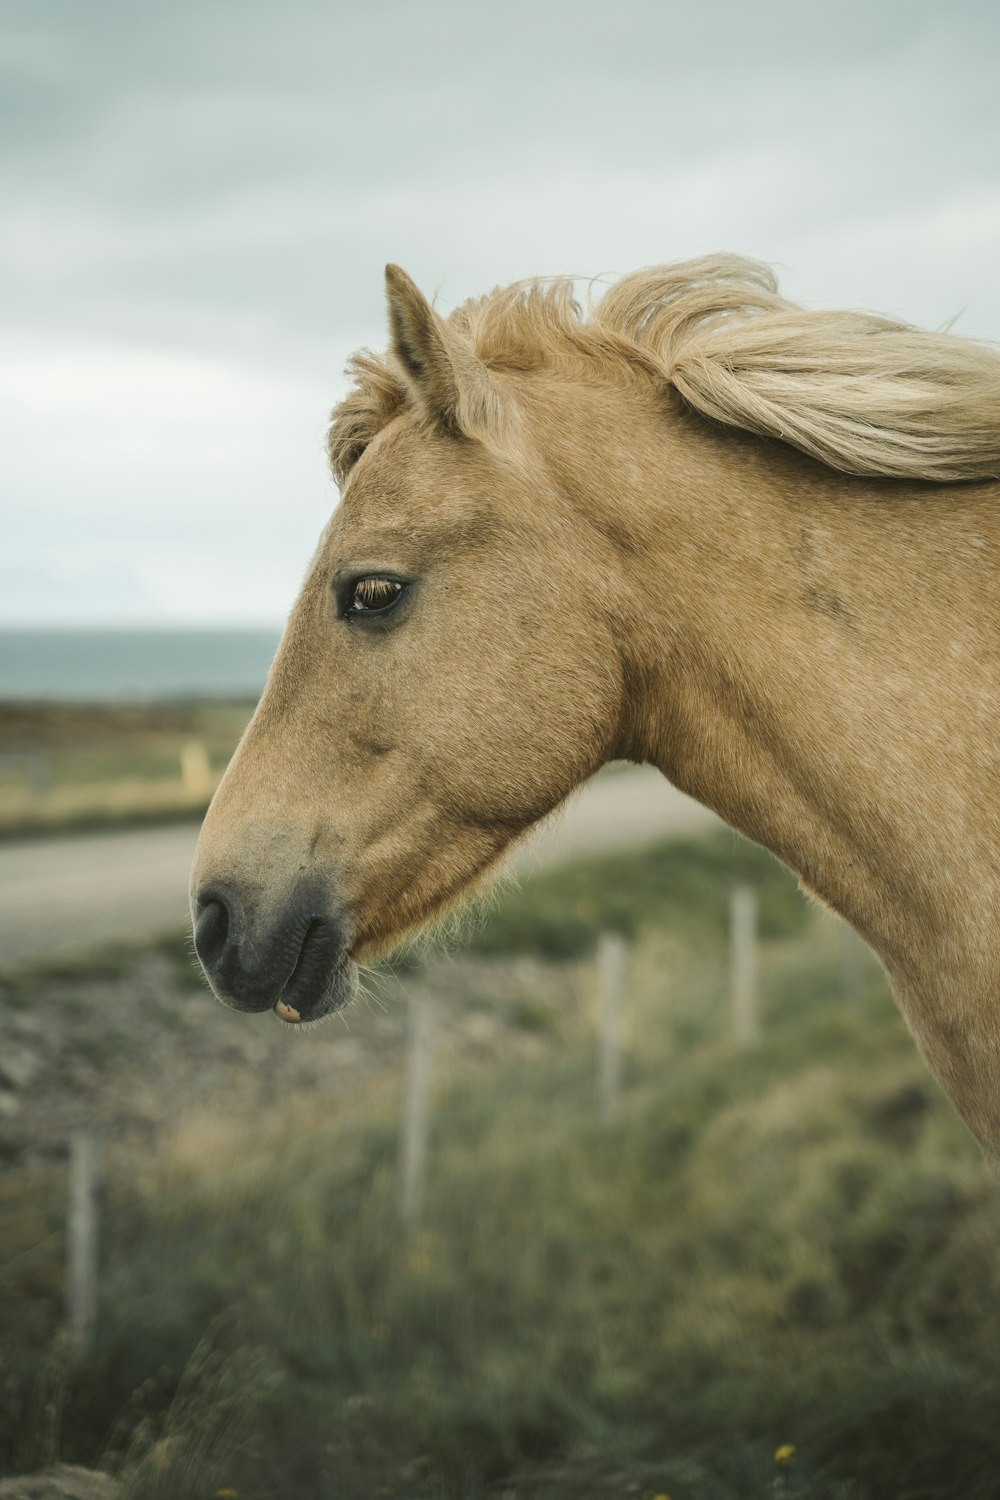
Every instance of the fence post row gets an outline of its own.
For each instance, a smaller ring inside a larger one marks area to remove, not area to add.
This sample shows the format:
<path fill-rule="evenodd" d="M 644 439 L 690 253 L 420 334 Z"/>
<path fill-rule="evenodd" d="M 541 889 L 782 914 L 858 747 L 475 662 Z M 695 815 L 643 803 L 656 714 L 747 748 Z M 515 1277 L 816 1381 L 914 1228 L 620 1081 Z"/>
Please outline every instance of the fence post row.
<path fill-rule="evenodd" d="M 599 1099 L 601 1116 L 605 1123 L 612 1123 L 617 1116 L 621 1078 L 621 1012 L 626 962 L 626 950 L 624 940 L 618 933 L 601 933 L 597 950 L 598 1018 L 600 1041 L 599 1072 Z"/>
<path fill-rule="evenodd" d="M 755 892 L 750 886 L 740 885 L 732 888 L 730 904 L 730 982 L 733 1037 L 738 1047 L 747 1048 L 755 1046 L 759 1039 L 760 1029 L 757 1003 L 756 960 L 757 898 Z"/>
<path fill-rule="evenodd" d="M 400 1145 L 400 1209 L 404 1221 L 413 1227 L 419 1222 L 422 1210 L 428 1139 L 431 1072 L 435 1016 L 432 1000 L 424 994 L 410 997 L 410 1022 L 406 1088 Z"/>
<path fill-rule="evenodd" d="M 80 1133 L 72 1138 L 70 1146 L 67 1262 L 67 1309 L 69 1344 L 74 1355 L 81 1356 L 85 1353 L 96 1327 L 97 1297 L 98 1208 L 97 1201 L 99 1156 L 97 1144 L 91 1136 Z"/>

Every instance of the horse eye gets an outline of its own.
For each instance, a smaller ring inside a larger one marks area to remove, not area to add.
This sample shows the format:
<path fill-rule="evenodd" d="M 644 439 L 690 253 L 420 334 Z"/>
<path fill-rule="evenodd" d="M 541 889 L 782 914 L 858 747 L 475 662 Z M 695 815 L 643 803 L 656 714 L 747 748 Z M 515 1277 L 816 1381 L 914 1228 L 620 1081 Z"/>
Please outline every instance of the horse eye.
<path fill-rule="evenodd" d="M 355 582 L 345 614 L 349 617 L 360 615 L 385 614 L 397 604 L 402 594 L 404 585 L 396 580 L 373 576 L 359 579 Z"/>

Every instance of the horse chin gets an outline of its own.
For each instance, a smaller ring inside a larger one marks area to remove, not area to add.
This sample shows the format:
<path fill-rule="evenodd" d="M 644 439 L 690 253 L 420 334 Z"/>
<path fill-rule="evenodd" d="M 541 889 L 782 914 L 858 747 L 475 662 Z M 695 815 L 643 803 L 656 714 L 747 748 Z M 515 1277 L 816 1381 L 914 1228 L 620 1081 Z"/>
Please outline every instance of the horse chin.
<path fill-rule="evenodd" d="M 409 945 L 417 944 L 420 949 L 442 929 L 447 934 L 454 923 L 460 923 L 464 913 L 475 910 L 477 901 L 487 895 L 497 882 L 504 880 L 505 862 L 512 846 L 530 830 L 530 825 L 512 832 L 499 843 L 493 843 L 481 857 L 440 888 L 409 886 L 399 898 L 366 917 L 353 908 L 354 939 L 349 956 L 364 968 L 390 958 Z"/>
<path fill-rule="evenodd" d="M 397 957 L 401 951 L 415 944 L 422 952 L 429 941 L 449 917 L 462 910 L 468 903 L 470 898 L 467 892 L 461 892 L 430 901 L 416 913 L 412 911 L 395 921 L 387 921 L 373 930 L 359 934 L 350 951 L 350 957 L 360 966 L 366 968 Z"/>

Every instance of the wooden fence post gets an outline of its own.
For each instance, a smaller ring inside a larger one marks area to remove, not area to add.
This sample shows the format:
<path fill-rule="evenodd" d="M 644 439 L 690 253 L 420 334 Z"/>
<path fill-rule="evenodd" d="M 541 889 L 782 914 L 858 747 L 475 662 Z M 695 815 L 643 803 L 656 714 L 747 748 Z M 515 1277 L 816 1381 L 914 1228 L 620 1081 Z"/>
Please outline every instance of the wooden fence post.
<path fill-rule="evenodd" d="M 422 1210 L 429 1124 L 431 1072 L 434 1026 L 434 1008 L 430 997 L 411 995 L 409 1040 L 405 1097 L 400 1142 L 400 1206 L 403 1221 L 410 1226 L 418 1225 Z"/>
<path fill-rule="evenodd" d="M 756 979 L 756 947 L 757 901 L 756 892 L 750 886 L 738 885 L 731 891 L 730 914 L 730 976 L 732 1027 L 735 1043 L 743 1049 L 757 1045 L 760 1030 L 757 1004 Z"/>
<path fill-rule="evenodd" d="M 621 1009 L 626 967 L 626 950 L 623 938 L 618 933 L 601 933 L 597 950 L 598 1018 L 600 1041 L 599 1082 L 599 1099 L 601 1116 L 605 1123 L 612 1124 L 618 1113 L 621 1071 Z"/>
<path fill-rule="evenodd" d="M 67 1309 L 69 1342 L 72 1353 L 78 1357 L 85 1354 L 96 1325 L 98 1225 L 97 1195 L 99 1154 L 96 1142 L 86 1133 L 74 1135 L 70 1144 L 67 1261 Z"/>
<path fill-rule="evenodd" d="M 180 766 L 182 787 L 185 795 L 192 799 L 206 798 L 211 796 L 213 789 L 213 781 L 209 756 L 204 743 L 198 740 L 190 740 L 181 745 L 180 752 Z"/>

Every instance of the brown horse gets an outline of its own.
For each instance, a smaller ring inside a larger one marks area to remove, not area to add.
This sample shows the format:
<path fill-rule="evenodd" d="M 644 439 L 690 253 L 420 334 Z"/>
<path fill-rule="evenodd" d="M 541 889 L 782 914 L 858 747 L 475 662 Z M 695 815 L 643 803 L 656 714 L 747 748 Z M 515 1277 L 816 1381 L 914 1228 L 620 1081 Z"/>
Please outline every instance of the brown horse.
<path fill-rule="evenodd" d="M 258 708 L 205 819 L 191 881 L 197 950 L 218 996 L 232 1006 L 308 1021 L 344 1004 L 355 990 L 355 964 L 415 929 L 482 879 L 516 839 L 612 757 L 649 763 L 785 862 L 876 949 L 928 1061 L 992 1160 L 1000 1160 L 1000 355 L 991 347 L 861 314 L 805 312 L 780 297 L 768 269 L 730 256 L 625 277 L 585 317 L 567 281 L 515 285 L 441 318 L 397 267 L 387 269 L 391 351 L 353 361 L 354 388 L 333 415 L 329 454 L 344 496 L 321 540 Z"/>

